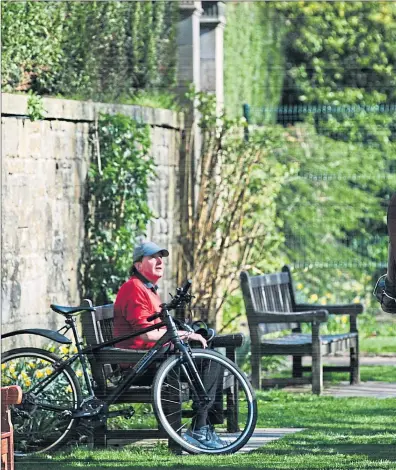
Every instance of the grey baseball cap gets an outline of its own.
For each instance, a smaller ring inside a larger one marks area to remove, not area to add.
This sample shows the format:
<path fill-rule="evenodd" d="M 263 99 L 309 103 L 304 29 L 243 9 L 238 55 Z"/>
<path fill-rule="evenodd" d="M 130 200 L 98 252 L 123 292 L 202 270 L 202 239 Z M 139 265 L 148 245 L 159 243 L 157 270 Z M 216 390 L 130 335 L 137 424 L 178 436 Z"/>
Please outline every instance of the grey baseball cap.
<path fill-rule="evenodd" d="M 153 242 L 143 242 L 135 247 L 133 255 L 133 261 L 134 263 L 138 261 L 143 257 L 145 256 L 149 256 L 153 255 L 157 253 L 161 253 L 163 257 L 168 257 L 169 253 L 167 249 L 159 247 L 158 245 Z"/>

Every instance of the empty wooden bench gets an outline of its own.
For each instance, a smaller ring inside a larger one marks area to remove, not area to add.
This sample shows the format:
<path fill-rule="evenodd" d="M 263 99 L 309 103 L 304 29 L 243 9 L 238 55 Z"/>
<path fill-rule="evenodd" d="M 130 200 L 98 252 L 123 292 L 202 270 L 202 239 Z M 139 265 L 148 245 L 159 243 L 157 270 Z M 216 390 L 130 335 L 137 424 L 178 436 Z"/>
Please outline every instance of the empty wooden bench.
<path fill-rule="evenodd" d="M 111 393 L 117 380 L 118 364 L 127 363 L 137 363 L 147 351 L 141 351 L 125 349 L 114 347 L 107 347 L 93 353 L 89 358 L 93 378 L 95 385 L 95 392 L 99 399 L 104 397 Z M 113 324 L 114 314 L 113 303 L 102 306 L 96 306 L 94 312 L 83 312 L 82 319 L 83 335 L 87 344 L 93 346 L 113 339 Z M 94 430 L 94 446 L 106 446 L 109 441 L 127 442 L 145 439 L 167 438 L 165 431 L 159 426 L 155 429 L 109 430 L 105 421 L 101 426 L 96 426 Z M 117 403 L 151 403 L 152 395 L 151 386 L 136 385 L 131 387 L 118 399 Z M 243 344 L 244 337 L 241 333 L 231 335 L 218 335 L 212 343 L 212 347 L 225 349 L 227 357 L 235 362 L 235 349 Z M 228 413 L 227 426 L 229 432 L 236 431 L 238 421 L 237 408 L 231 407 L 223 412 Z M 232 404 L 236 398 L 236 391 L 233 385 L 228 383 L 224 391 L 227 395 L 227 403 Z M 169 447 L 178 452 L 181 450 L 169 439 Z"/>
<path fill-rule="evenodd" d="M 349 372 L 351 384 L 356 384 L 360 382 L 359 367 L 359 344 L 357 324 L 357 315 L 363 312 L 362 304 L 330 305 L 296 304 L 291 274 L 289 269 L 286 265 L 281 272 L 257 276 L 251 276 L 246 272 L 241 273 L 240 278 L 250 332 L 251 348 L 252 385 L 259 389 L 264 385 L 272 385 L 288 383 L 292 384 L 312 382 L 312 392 L 319 394 L 323 391 L 323 371 Z M 273 355 L 293 355 L 292 379 L 283 379 L 261 380 L 261 357 Z M 350 329 L 348 333 L 320 335 L 320 324 L 327 321 L 329 314 L 342 315 L 349 315 L 350 323 Z M 350 362 L 348 366 L 323 366 L 322 358 L 326 355 L 340 351 L 348 351 L 350 356 Z M 312 367 L 303 367 L 301 359 L 305 356 L 312 356 Z M 312 334 L 303 334 L 301 325 L 305 322 L 312 325 Z M 275 338 L 269 333 L 282 332 L 286 335 Z M 312 372 L 310 378 L 303 377 L 303 373 L 308 371 Z"/>
<path fill-rule="evenodd" d="M 11 420 L 11 416 L 10 405 L 20 404 L 22 400 L 22 390 L 19 386 L 2 387 L 1 390 L 1 470 L 14 470 L 14 455 L 13 432 L 13 428 Z"/>

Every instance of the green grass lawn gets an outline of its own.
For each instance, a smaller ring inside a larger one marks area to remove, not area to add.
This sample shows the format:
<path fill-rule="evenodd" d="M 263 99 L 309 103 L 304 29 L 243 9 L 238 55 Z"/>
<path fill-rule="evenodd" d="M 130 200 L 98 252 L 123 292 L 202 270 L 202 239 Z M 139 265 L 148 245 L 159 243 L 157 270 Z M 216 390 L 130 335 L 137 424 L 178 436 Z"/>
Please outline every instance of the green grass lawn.
<path fill-rule="evenodd" d="M 372 337 L 362 337 L 359 342 L 360 352 L 363 353 L 377 354 L 388 353 L 392 353 L 396 354 L 396 336 L 374 336 Z"/>
<path fill-rule="evenodd" d="M 369 381 L 386 382 L 396 382 L 396 363 L 395 366 L 360 366 L 360 373 L 361 381 L 365 382 Z M 332 384 L 340 382 L 349 380 L 349 373 L 343 373 L 333 372 L 331 373 L 324 373 L 324 382 L 328 384 Z"/>
<path fill-rule="evenodd" d="M 169 468 L 195 470 L 216 468 L 245 470 L 258 469 L 276 469 L 289 470 L 312 469 L 330 470 L 341 469 L 353 470 L 384 469 L 396 469 L 396 399 L 318 397 L 308 393 L 294 394 L 275 390 L 258 394 L 259 416 L 258 427 L 267 428 L 293 427 L 306 429 L 268 444 L 251 453 L 226 456 L 175 456 L 169 453 L 165 445 L 161 444 L 152 449 L 126 448 L 119 450 L 92 451 L 81 448 L 69 452 L 54 454 L 45 459 L 16 462 L 15 470 L 74 470 L 82 467 L 92 470 L 99 470 L 112 468 L 139 469 Z"/>
<path fill-rule="evenodd" d="M 395 382 L 396 384 L 396 363 L 395 366 L 361 366 L 360 371 L 361 381 Z M 334 372 L 324 374 L 324 381 L 325 385 L 333 384 L 349 380 L 349 372 Z M 291 372 L 289 369 L 285 369 L 267 376 L 270 378 L 284 378 L 291 377 Z"/>
<path fill-rule="evenodd" d="M 396 382 L 396 365 L 394 366 L 361 366 L 361 380 L 365 382 L 366 381 L 392 382 Z M 341 380 L 348 380 L 349 378 L 348 374 L 343 374 L 344 378 Z M 336 379 L 337 373 L 332 374 Z"/>

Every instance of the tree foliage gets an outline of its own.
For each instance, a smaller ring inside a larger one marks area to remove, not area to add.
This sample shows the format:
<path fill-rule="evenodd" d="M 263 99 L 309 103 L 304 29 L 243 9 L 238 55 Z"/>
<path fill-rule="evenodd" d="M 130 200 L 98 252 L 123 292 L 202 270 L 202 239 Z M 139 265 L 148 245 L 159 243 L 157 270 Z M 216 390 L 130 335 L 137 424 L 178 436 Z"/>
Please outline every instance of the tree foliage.
<path fill-rule="evenodd" d="M 137 90 L 163 90 L 175 85 L 176 69 L 175 29 L 177 22 L 178 2 L 161 0 L 146 2 L 91 1 L 87 2 L 14 2 L 5 0 L 2 4 L 2 80 L 3 90 L 7 91 L 31 89 L 38 94 L 58 94 L 89 99 L 117 101 L 120 97 L 129 96 Z"/>
<path fill-rule="evenodd" d="M 62 66 L 62 38 L 64 14 L 62 4 L 55 2 L 13 2 L 8 0 L 1 2 L 1 27 L 2 47 L 1 51 L 2 77 L 2 91 L 13 91 L 42 90 L 48 93 L 55 93 L 57 76 Z"/>
<path fill-rule="evenodd" d="M 374 241 L 376 234 L 371 228 L 378 225 L 378 215 L 382 210 L 382 200 L 380 192 L 384 185 L 384 179 L 378 176 L 386 173 L 386 162 L 381 149 L 368 147 L 361 143 L 352 141 L 345 142 L 337 141 L 325 136 L 318 135 L 313 124 L 303 123 L 290 128 L 275 127 L 263 131 L 264 139 L 269 133 L 278 143 L 278 148 L 272 153 L 279 163 L 287 164 L 294 160 L 299 170 L 278 195 L 278 216 L 283 220 L 287 251 L 292 262 L 308 265 L 323 262 L 341 266 L 377 263 L 387 249 L 385 244 L 378 254 Z"/>
<path fill-rule="evenodd" d="M 392 2 L 303 2 L 276 2 L 277 11 L 284 15 L 288 31 L 284 38 L 286 62 L 286 72 L 283 90 L 283 103 L 293 104 L 302 102 L 328 104 L 374 104 L 396 100 L 396 52 L 394 46 L 396 39 L 396 4 Z"/>
<path fill-rule="evenodd" d="M 331 292 L 332 301 L 350 301 L 357 296 L 363 299 L 379 265 L 385 261 L 387 248 L 385 218 L 387 197 L 396 190 L 395 167 L 395 93 L 395 70 L 396 8 L 394 2 L 302 2 L 271 2 L 270 7 L 275 13 L 281 59 L 274 64 L 259 50 L 250 49 L 249 63 L 244 70 L 251 75 L 250 63 L 259 64 L 269 77 L 281 78 L 282 84 L 278 87 L 279 97 L 267 97 L 264 89 L 258 99 L 250 95 L 252 123 L 265 125 L 258 138 L 270 156 L 281 164 L 295 163 L 297 170 L 293 178 L 287 180 L 275 197 L 276 215 L 275 219 L 282 230 L 285 242 L 278 250 L 287 254 L 288 262 L 295 266 L 295 278 L 302 287 L 298 294 L 309 298 L 312 292 L 325 302 Z M 236 72 L 236 65 L 241 59 L 233 52 L 225 62 L 230 81 L 236 88 L 244 72 Z M 237 295 L 228 302 L 236 312 L 243 307 Z M 239 39 L 243 58 L 249 36 L 245 34 L 245 40 Z M 274 113 L 285 127 L 270 125 Z M 226 36 L 226 40 L 238 51 L 238 43 Z M 260 24 L 261 34 L 267 32 L 265 24 Z M 240 31 L 245 25 L 239 24 Z"/>
<path fill-rule="evenodd" d="M 387 199 L 396 188 L 395 171 L 395 107 L 391 105 L 395 98 L 395 75 L 396 57 L 393 45 L 396 38 L 396 4 L 389 2 L 277 2 L 276 9 L 284 16 L 288 30 L 284 38 L 286 68 L 282 96 L 282 104 L 303 105 L 295 115 L 290 114 L 289 124 L 304 121 L 313 125 L 306 127 L 298 125 L 290 130 L 293 143 L 284 143 L 287 155 L 299 161 L 300 168 L 299 179 L 282 193 L 279 216 L 285 220 L 286 248 L 291 259 L 306 267 L 304 277 L 323 292 L 328 292 L 330 285 L 342 297 L 351 284 L 351 279 L 361 279 L 363 275 L 374 274 L 376 267 L 386 259 L 386 227 L 384 221 Z M 338 279 L 349 280 L 336 286 Z"/>
<path fill-rule="evenodd" d="M 272 2 L 258 3 L 228 2 L 227 6 L 226 15 L 227 22 L 224 34 L 224 83 L 225 105 L 227 113 L 231 118 L 236 118 L 242 115 L 242 106 L 245 102 L 255 106 L 277 106 L 281 96 L 283 77 L 284 60 L 282 40 L 285 27 L 282 16 L 277 13 Z M 268 120 L 273 120 L 273 116 Z"/>

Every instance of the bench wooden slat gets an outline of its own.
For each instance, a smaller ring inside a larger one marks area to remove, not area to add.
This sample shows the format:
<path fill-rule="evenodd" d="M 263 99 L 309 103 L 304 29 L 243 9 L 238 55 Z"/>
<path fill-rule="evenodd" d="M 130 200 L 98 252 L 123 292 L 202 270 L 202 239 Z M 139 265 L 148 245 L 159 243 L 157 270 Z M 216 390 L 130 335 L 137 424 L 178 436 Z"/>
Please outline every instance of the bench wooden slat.
<path fill-rule="evenodd" d="M 288 275 L 284 271 L 279 273 L 270 274 L 264 275 L 259 275 L 251 278 L 251 284 L 252 288 L 266 286 L 277 286 L 283 284 L 288 285 L 289 281 Z"/>

